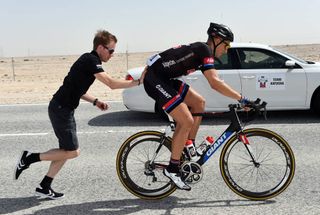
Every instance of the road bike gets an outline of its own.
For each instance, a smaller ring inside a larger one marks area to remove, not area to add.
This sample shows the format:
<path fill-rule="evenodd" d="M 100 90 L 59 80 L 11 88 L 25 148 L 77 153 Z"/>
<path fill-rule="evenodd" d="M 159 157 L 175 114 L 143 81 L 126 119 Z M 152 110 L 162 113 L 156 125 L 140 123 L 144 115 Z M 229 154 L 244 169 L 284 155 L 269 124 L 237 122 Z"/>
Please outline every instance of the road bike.
<path fill-rule="evenodd" d="M 215 142 L 207 147 L 204 152 L 197 161 L 193 161 L 188 157 L 187 153 L 183 153 L 181 159 L 181 170 L 182 178 L 187 184 L 191 185 L 197 183 L 202 180 L 203 172 L 202 165 L 206 163 L 213 154 L 224 144 L 220 156 L 220 169 L 221 175 L 224 181 L 231 190 L 237 194 L 249 200 L 264 200 L 272 198 L 283 192 L 289 185 L 294 177 L 295 167 L 295 160 L 293 151 L 285 139 L 273 131 L 262 128 L 254 128 L 244 129 L 241 121 L 239 117 L 239 112 L 244 113 L 243 108 L 238 104 L 230 104 L 229 111 L 224 113 L 231 122 L 227 128 Z M 167 197 L 177 189 L 174 183 L 170 181 L 167 177 L 163 175 L 163 169 L 166 168 L 169 162 L 171 153 L 171 135 L 175 128 L 175 123 L 172 120 L 164 132 L 154 131 L 148 130 L 139 132 L 129 137 L 121 146 L 118 152 L 116 160 L 116 167 L 118 176 L 121 182 L 127 190 L 137 197 L 144 199 L 159 199 Z M 266 113 L 266 103 L 258 99 L 250 105 L 251 110 L 247 114 L 253 117 L 246 121 L 254 119 L 257 114 Z M 199 116 L 215 115 L 217 113 L 209 112 L 192 114 Z"/>

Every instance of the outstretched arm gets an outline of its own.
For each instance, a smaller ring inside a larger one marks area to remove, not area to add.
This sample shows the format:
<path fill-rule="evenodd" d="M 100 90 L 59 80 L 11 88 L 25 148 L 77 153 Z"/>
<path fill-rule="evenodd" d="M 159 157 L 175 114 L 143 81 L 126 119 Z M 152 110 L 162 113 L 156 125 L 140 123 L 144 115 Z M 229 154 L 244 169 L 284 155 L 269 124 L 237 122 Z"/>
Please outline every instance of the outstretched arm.
<path fill-rule="evenodd" d="M 95 76 L 97 79 L 112 89 L 118 89 L 127 88 L 139 85 L 140 83 L 140 79 L 138 80 L 125 80 L 115 79 L 111 77 L 105 72 L 99 72 L 101 73 L 96 73 Z"/>
<path fill-rule="evenodd" d="M 216 90 L 217 91 L 223 95 L 237 100 L 241 100 L 242 97 L 241 94 L 236 91 L 227 84 L 222 80 L 218 77 L 217 70 L 215 69 L 211 69 L 204 71 L 204 75 L 208 81 L 212 89 Z"/>

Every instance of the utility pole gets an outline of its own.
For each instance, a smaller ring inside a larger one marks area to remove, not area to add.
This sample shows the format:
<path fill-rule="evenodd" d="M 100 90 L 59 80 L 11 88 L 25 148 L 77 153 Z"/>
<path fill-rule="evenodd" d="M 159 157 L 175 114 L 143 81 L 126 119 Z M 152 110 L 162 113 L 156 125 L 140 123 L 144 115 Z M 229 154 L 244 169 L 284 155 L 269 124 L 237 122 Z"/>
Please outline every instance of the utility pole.
<path fill-rule="evenodd" d="M 129 68 L 128 67 L 128 63 L 129 65 L 128 60 L 128 55 L 129 57 L 128 49 L 128 45 L 127 43 L 126 54 L 126 62 L 127 72 Z"/>
<path fill-rule="evenodd" d="M 15 74 L 14 63 L 14 59 L 12 56 L 11 60 L 12 64 L 12 71 L 13 77 L 13 81 L 15 81 Z"/>

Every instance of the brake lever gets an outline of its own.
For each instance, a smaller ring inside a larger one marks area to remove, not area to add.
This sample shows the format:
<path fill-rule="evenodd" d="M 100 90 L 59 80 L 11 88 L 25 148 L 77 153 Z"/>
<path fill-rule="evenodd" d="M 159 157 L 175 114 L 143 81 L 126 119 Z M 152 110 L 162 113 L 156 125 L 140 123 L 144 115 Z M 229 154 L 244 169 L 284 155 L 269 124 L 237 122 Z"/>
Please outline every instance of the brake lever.
<path fill-rule="evenodd" d="M 257 98 L 255 102 L 254 100 L 254 104 L 258 105 L 260 103 L 261 99 L 259 98 Z"/>
<path fill-rule="evenodd" d="M 263 116 L 266 121 L 267 119 L 267 112 L 265 107 L 263 108 L 264 112 L 263 110 Z"/>
<path fill-rule="evenodd" d="M 264 101 L 261 105 L 263 108 L 262 107 L 263 111 L 263 116 L 266 121 L 267 119 L 267 109 L 266 108 L 267 102 Z"/>
<path fill-rule="evenodd" d="M 256 101 L 253 102 L 250 106 L 251 110 L 252 108 L 253 115 L 252 113 L 252 118 L 253 118 L 259 115 L 263 115 L 264 119 L 267 120 L 267 113 L 266 106 L 267 104 L 264 100 L 260 105 L 261 99 L 259 98 L 257 98 Z"/>
<path fill-rule="evenodd" d="M 243 122 L 249 122 L 251 121 L 259 115 L 262 115 L 266 121 L 267 119 L 267 110 L 266 108 L 267 102 L 263 101 L 260 105 L 261 100 L 262 99 L 258 98 L 257 99 L 246 106 L 246 107 L 250 109 L 251 110 L 246 111 L 247 118 L 246 119 L 242 119 Z M 238 110 L 245 109 L 239 104 L 232 106 Z M 230 108 L 230 105 L 229 106 Z"/>

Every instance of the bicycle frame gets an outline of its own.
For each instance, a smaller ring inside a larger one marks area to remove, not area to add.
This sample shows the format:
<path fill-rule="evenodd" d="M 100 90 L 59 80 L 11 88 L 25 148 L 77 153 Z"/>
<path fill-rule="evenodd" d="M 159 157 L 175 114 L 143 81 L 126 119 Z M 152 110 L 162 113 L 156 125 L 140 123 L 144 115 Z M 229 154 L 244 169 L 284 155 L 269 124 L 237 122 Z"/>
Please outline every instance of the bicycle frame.
<path fill-rule="evenodd" d="M 227 128 L 217 140 L 208 148 L 207 148 L 196 163 L 197 163 L 201 166 L 208 161 L 211 156 L 236 132 L 239 136 L 239 140 L 243 142 L 251 157 L 254 164 L 258 165 L 255 161 L 251 148 L 247 139 L 243 131 L 242 125 L 240 121 L 236 110 L 239 107 L 236 105 L 230 105 L 229 107 L 230 111 L 225 113 L 224 114 L 228 116 L 231 121 L 230 125 Z M 170 121 L 170 124 L 166 129 L 164 133 L 163 138 L 161 141 L 162 144 L 164 141 L 165 137 L 167 137 L 174 131 L 175 127 L 174 121 Z M 204 113 L 197 113 L 192 115 L 196 116 L 215 115 L 215 113 L 210 112 L 206 112 Z M 155 156 L 156 156 L 162 145 L 161 143 L 156 151 Z M 153 162 L 154 158 L 150 160 Z"/>
<path fill-rule="evenodd" d="M 207 162 L 212 155 L 235 133 L 237 133 L 242 136 L 244 135 L 242 131 L 243 131 L 243 129 L 240 121 L 236 111 L 237 106 L 235 105 L 231 105 L 229 106 L 230 112 L 226 113 L 229 115 L 229 119 L 231 120 L 231 124 L 228 127 L 222 134 L 210 147 L 206 149 L 200 158 L 197 162 L 200 166 Z M 252 154 L 248 148 L 250 156 Z M 200 114 L 195 114 L 198 115 L 202 115 Z M 205 115 L 205 114 L 206 113 L 202 114 Z"/>
<path fill-rule="evenodd" d="M 205 151 L 197 162 L 200 166 L 207 162 L 208 159 L 224 144 L 234 132 L 233 132 L 226 130 L 212 145 Z"/>

